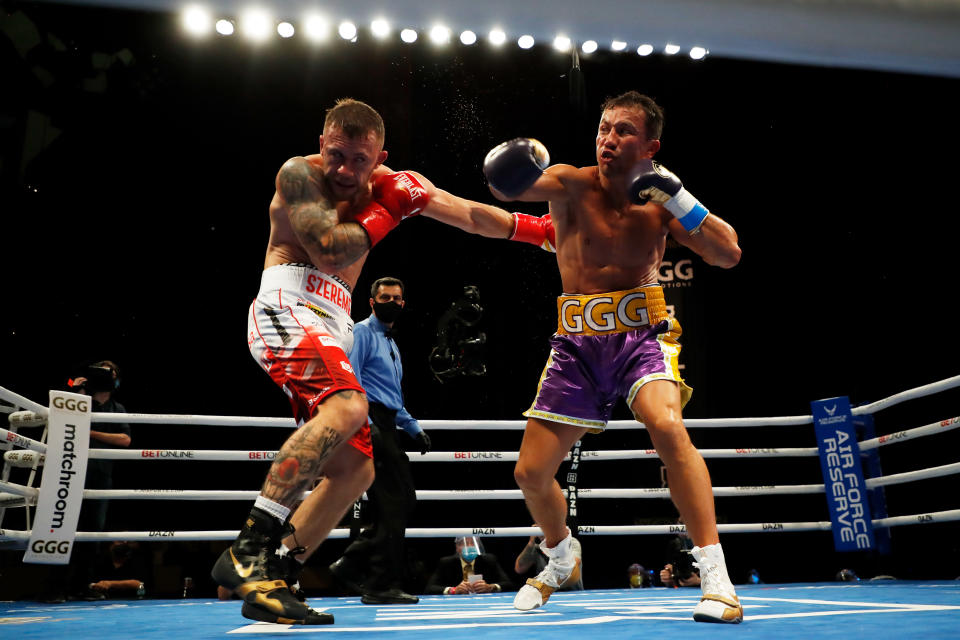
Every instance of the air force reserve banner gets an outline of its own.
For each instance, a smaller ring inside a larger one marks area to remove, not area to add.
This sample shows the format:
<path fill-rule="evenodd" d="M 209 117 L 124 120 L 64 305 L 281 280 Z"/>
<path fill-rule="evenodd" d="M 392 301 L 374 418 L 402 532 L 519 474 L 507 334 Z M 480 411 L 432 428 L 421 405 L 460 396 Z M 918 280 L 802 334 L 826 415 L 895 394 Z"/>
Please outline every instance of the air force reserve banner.
<path fill-rule="evenodd" d="M 836 551 L 855 551 L 875 548 L 870 508 L 861 464 L 859 447 L 848 397 L 839 397 L 811 402 L 828 507 L 830 514 Z"/>
<path fill-rule="evenodd" d="M 23 561 L 42 564 L 68 564 L 71 554 L 82 501 L 89 448 L 90 418 L 92 400 L 90 396 L 58 391 L 50 391 L 50 397 L 46 459 L 32 532 Z"/>

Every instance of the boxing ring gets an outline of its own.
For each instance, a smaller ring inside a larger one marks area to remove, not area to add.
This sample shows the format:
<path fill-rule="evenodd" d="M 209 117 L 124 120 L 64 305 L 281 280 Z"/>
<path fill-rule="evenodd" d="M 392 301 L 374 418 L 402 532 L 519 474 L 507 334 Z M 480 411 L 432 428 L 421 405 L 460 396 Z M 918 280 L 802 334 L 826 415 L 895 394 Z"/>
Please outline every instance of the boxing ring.
<path fill-rule="evenodd" d="M 525 636 L 596 626 L 598 632 L 624 634 L 679 632 L 691 634 L 748 633 L 757 637 L 808 638 L 811 634 L 899 637 L 907 627 L 928 637 L 957 637 L 956 625 L 960 618 L 960 581 L 922 582 L 894 581 L 737 586 L 745 611 L 745 624 L 735 627 L 695 624 L 689 616 L 700 590 L 635 589 L 555 593 L 547 607 L 522 613 L 512 609 L 512 593 L 453 597 L 426 596 L 414 607 L 361 605 L 358 598 L 311 598 L 312 607 L 336 614 L 336 624 L 328 627 L 292 627 L 262 623 L 250 624 L 239 615 L 240 602 L 208 600 L 108 602 L 47 606 L 24 603 L 0 603 L 0 627 L 14 624 L 19 638 L 59 637 L 68 623 L 72 633 L 164 638 L 179 633 L 201 638 L 225 634 L 336 633 L 365 638 L 391 631 L 390 637 L 443 637 L 481 632 L 495 638 Z M 0 387 L 1 412 L 8 414 L 8 429 L 0 429 L 5 462 L 0 479 L 0 528 L 7 509 L 25 508 L 27 524 L 40 496 L 36 483 L 45 453 L 47 407 Z M 654 450 L 589 451 L 577 445 L 558 475 L 574 515 L 577 501 L 669 498 L 666 487 L 622 488 L 582 488 L 569 474 L 580 465 L 622 460 L 658 459 Z M 90 459 L 136 460 L 162 466 L 166 460 L 201 462 L 270 461 L 276 453 L 268 450 L 110 449 L 89 449 Z M 205 426 L 294 428 L 292 418 L 92 413 L 91 421 Z M 253 501 L 258 490 L 84 489 L 82 499 L 173 501 Z M 960 427 L 960 417 L 945 416 L 928 424 L 908 424 L 859 441 L 860 456 L 875 455 L 904 443 L 941 435 Z M 77 531 L 76 541 L 193 541 L 234 540 L 238 530 L 147 531 Z M 896 515 L 881 514 L 871 520 L 876 531 L 908 525 L 924 526 L 960 520 L 954 491 L 942 491 L 943 510 L 918 513 L 898 504 Z M 485 537 L 525 537 L 539 532 L 537 528 L 498 522 L 476 522 L 470 527 L 407 528 L 408 538 L 449 538 L 477 533 Z M 690 430 L 765 427 L 804 428 L 815 422 L 811 414 L 779 417 L 685 420 Z M 960 387 L 959 375 L 853 408 L 853 416 L 865 420 L 897 405 Z M 824 482 L 713 487 L 716 498 L 825 494 Z M 743 522 L 718 524 L 722 537 L 733 534 L 831 531 L 831 520 L 810 519 L 796 522 Z M 815 447 L 699 449 L 705 458 L 744 460 L 818 457 L 819 449 Z M 950 478 L 960 472 L 959 462 L 864 478 L 867 490 L 939 478 L 956 486 Z M 410 457 L 412 463 L 498 464 L 517 460 L 517 451 L 440 451 Z M 520 501 L 520 490 L 479 489 L 417 490 L 418 501 Z M 682 530 L 682 525 L 615 525 L 602 522 L 578 523 L 578 536 L 670 535 Z M 471 432 L 523 430 L 523 421 L 420 421 L 426 431 L 456 430 L 466 443 Z M 0 546 L 24 548 L 30 539 L 29 525 L 23 530 L 0 529 Z M 643 429 L 634 421 L 613 421 L 607 431 Z M 348 538 L 351 530 L 338 527 L 329 538 Z M 12 470 L 27 475 L 25 482 L 10 481 Z M 32 438 L 22 432 L 33 429 L 44 429 Z M 510 474 L 501 464 L 496 473 Z"/>

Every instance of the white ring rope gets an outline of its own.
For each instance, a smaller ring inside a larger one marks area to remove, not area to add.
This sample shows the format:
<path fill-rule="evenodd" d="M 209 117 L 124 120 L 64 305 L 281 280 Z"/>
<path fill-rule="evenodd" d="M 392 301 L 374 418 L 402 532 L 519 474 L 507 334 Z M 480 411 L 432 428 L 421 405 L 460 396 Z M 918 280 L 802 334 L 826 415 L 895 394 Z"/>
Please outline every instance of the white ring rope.
<path fill-rule="evenodd" d="M 960 386 L 960 375 L 905 391 L 875 402 L 852 409 L 853 415 L 872 414 L 906 401 L 927 396 Z"/>
<path fill-rule="evenodd" d="M 83 493 L 84 499 L 210 500 L 239 501 L 256 499 L 260 490 L 191 490 L 169 489 L 115 489 L 103 490 L 86 489 Z M 458 500 L 515 500 L 524 499 L 520 489 L 470 489 L 466 490 L 416 490 L 417 501 Z M 803 485 L 713 487 L 713 494 L 718 497 L 728 497 L 750 495 L 788 495 L 824 493 L 823 484 Z M 578 498 L 670 498 L 669 488 L 627 488 L 591 489 L 578 489 Z M 308 491 L 303 494 L 304 499 L 309 495 Z M 1 482 L 0 488 L 7 488 Z"/>
<path fill-rule="evenodd" d="M 277 455 L 274 451 L 180 450 L 137 450 L 90 449 L 90 459 L 168 459 L 218 461 L 270 461 Z M 295 427 L 293 419 L 161 414 L 118 414 L 92 413 L 92 422 L 112 422 L 240 426 Z M 260 491 L 144 490 L 84 490 L 83 499 L 254 500 Z M 186 540 L 230 540 L 236 538 L 237 531 L 77 532 L 76 540 L 155 540 L 162 537 Z M 791 416 L 778 418 L 692 419 L 684 422 L 690 427 L 793 426 L 812 423 L 812 416 Z M 823 484 L 713 487 L 714 496 L 775 495 L 824 493 Z M 530 536 L 540 531 L 531 527 L 461 528 L 407 529 L 407 537 L 443 537 L 468 534 L 500 536 Z M 464 500 L 523 499 L 521 490 L 417 490 L 417 500 Z M 853 410 L 854 415 L 873 413 L 905 401 L 960 386 L 960 375 L 910 390 Z M 863 441 L 860 449 L 867 450 L 960 427 L 960 416 L 935 423 Z M 801 448 L 711 449 L 700 451 L 704 457 L 725 458 L 750 457 L 802 457 L 819 455 L 817 447 Z M 830 521 L 787 523 L 719 524 L 720 533 L 831 530 Z M 865 486 L 871 488 L 960 473 L 960 462 L 865 480 Z M 525 421 L 457 421 L 423 420 L 420 425 L 432 430 L 523 430 Z M 427 462 L 474 461 L 516 461 L 517 452 L 433 452 L 410 460 Z M 579 533 L 590 535 L 668 534 L 684 530 L 683 525 L 636 525 L 632 526 L 582 526 Z M 669 498 L 668 488 L 598 489 L 579 489 L 578 497 L 611 498 Z M 26 410 L 16 417 L 23 426 L 40 426 L 49 410 L 0 386 L 0 398 Z M 929 513 L 874 519 L 874 527 L 960 520 L 960 509 Z M 0 480 L 0 503 L 35 504 L 40 489 Z M 655 450 L 584 452 L 582 459 L 618 460 L 658 457 Z M 6 446 L 18 446 L 44 455 L 47 445 L 0 427 L 0 435 Z M 28 541 L 31 532 L 0 529 L 0 541 Z M 5 456 L 6 463 L 37 468 L 38 456 Z M 608 429 L 635 429 L 644 427 L 633 420 L 611 421 Z M 349 538 L 348 529 L 331 531 L 330 538 Z"/>
<path fill-rule="evenodd" d="M 960 417 L 954 417 L 942 421 L 866 440 L 860 442 L 859 447 L 861 451 L 869 450 L 897 442 L 902 442 L 912 438 L 923 437 L 951 430 L 960 427 Z"/>
<path fill-rule="evenodd" d="M 91 417 L 92 422 L 109 423 L 146 423 L 206 426 L 236 426 L 293 428 L 296 424 L 292 418 L 182 415 L 177 414 L 108 413 L 94 413 Z M 812 415 L 797 416 L 708 419 L 684 419 L 685 426 L 692 428 L 710 428 L 780 426 L 797 426 L 813 423 Z M 923 397 L 960 386 L 960 375 L 905 391 L 867 405 L 852 409 L 853 415 L 872 414 L 905 401 Z M 456 420 L 421 420 L 421 426 L 434 430 L 464 429 L 475 430 L 523 430 L 526 421 Z M 0 398 L 16 405 L 43 415 L 49 413 L 47 408 L 0 386 Z M 641 423 L 630 420 L 615 420 L 608 423 L 607 430 L 644 428 Z"/>
<path fill-rule="evenodd" d="M 88 458 L 92 459 L 123 460 L 245 461 L 254 462 L 273 461 L 278 451 L 256 450 L 193 450 L 171 449 L 128 450 L 112 449 L 90 449 Z M 451 451 L 447 452 L 434 452 L 410 457 L 410 462 L 517 462 L 518 451 Z M 805 448 L 715 449 L 699 449 L 703 458 L 742 458 L 807 457 L 818 456 L 816 447 Z M 608 460 L 655 459 L 659 457 L 655 450 L 591 451 L 581 452 L 581 460 Z M 34 463 L 34 457 L 18 455 L 19 451 L 12 451 L 4 454 L 4 460 L 14 467 L 31 467 Z M 39 451 L 34 443 L 30 450 Z M 563 459 L 570 460 L 569 454 Z M 0 438 L 4 435 L 0 428 Z"/>
<path fill-rule="evenodd" d="M 234 540 L 240 531 L 159 531 L 77 532 L 76 539 L 80 541 L 148 541 L 169 540 L 192 541 Z M 540 529 L 533 527 L 495 527 L 475 528 L 461 527 L 457 528 L 407 528 L 405 536 L 409 538 L 427 538 L 450 537 L 465 535 L 481 535 L 489 537 L 523 537 L 541 534 Z M 833 525 L 828 521 L 813 522 L 717 524 L 719 533 L 774 533 L 816 531 L 829 531 Z M 578 528 L 578 535 L 654 535 L 675 534 L 686 529 L 681 525 L 631 525 L 619 526 L 583 525 Z M 960 520 L 960 509 L 892 517 L 873 520 L 874 527 L 886 527 L 956 521 Z M 0 530 L 0 543 L 10 541 L 24 544 L 29 540 L 30 531 Z M 344 539 L 350 537 L 349 529 L 339 528 L 331 531 L 328 539 Z"/>
<path fill-rule="evenodd" d="M 48 408 L 5 388 L 0 385 L 0 399 L 12 404 L 16 407 L 20 407 L 27 410 L 33 411 L 44 416 L 48 414 Z"/>

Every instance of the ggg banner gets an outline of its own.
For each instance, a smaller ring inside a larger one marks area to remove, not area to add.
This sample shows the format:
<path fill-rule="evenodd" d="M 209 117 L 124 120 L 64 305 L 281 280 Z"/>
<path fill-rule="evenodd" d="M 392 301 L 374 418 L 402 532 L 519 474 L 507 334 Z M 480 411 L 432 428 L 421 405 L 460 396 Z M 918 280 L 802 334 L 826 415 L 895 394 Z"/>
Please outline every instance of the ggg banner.
<path fill-rule="evenodd" d="M 874 548 L 874 539 L 867 491 L 864 480 L 858 443 L 848 397 L 838 397 L 811 402 L 828 507 L 830 514 L 836 551 L 854 551 Z"/>
<path fill-rule="evenodd" d="M 84 487 L 89 445 L 90 417 L 92 400 L 90 396 L 51 390 L 48 423 L 48 439 L 46 459 L 32 532 L 23 561 L 42 564 L 67 564 L 70 558 L 80 511 Z"/>

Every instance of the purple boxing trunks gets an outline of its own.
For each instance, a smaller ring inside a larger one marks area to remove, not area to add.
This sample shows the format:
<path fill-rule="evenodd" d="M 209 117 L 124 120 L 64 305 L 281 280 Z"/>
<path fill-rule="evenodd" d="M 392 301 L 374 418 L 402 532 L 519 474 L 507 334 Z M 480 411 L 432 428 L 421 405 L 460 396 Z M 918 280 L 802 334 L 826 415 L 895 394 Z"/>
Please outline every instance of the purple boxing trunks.
<path fill-rule="evenodd" d="M 678 382 L 683 406 L 689 399 L 693 390 L 683 382 L 678 367 L 680 324 L 667 313 L 662 290 L 658 284 L 629 290 L 589 295 L 565 295 L 558 298 L 558 330 L 550 340 L 551 351 L 539 383 L 534 403 L 524 416 L 599 430 L 605 428 L 617 399 L 622 396 L 630 407 L 638 390 L 652 380 L 668 380 Z"/>

